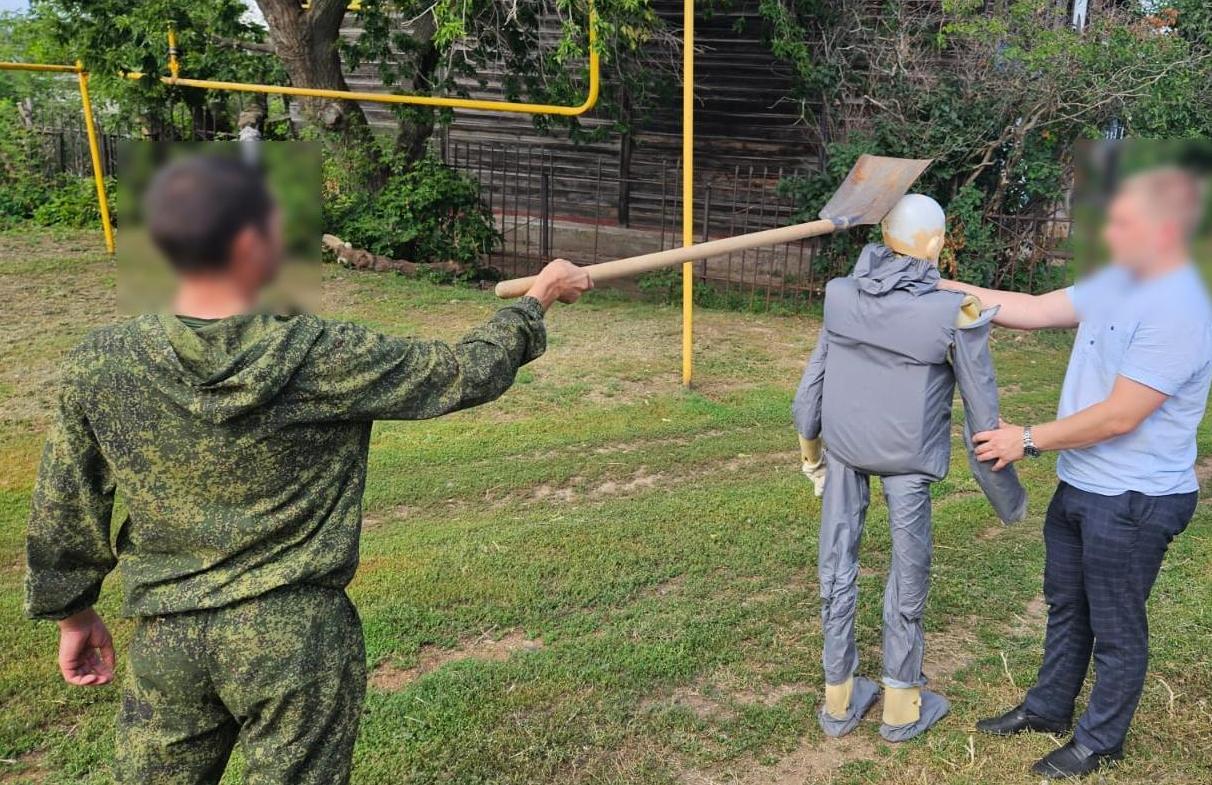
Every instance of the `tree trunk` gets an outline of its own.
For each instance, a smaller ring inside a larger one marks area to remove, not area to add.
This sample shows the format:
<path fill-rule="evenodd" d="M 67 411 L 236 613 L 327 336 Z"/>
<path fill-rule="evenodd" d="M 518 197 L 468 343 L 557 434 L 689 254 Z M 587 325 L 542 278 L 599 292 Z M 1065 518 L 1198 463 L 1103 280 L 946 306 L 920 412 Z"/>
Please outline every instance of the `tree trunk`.
<path fill-rule="evenodd" d="M 349 90 L 343 75 L 338 48 L 340 28 L 348 0 L 311 0 L 309 9 L 303 9 L 299 0 L 256 0 L 265 18 L 274 48 L 294 86 L 338 90 Z M 366 143 L 372 141 L 367 120 L 360 106 L 355 101 L 311 98 L 299 98 L 301 115 L 307 122 L 323 130 L 341 135 L 345 140 Z"/>
<path fill-rule="evenodd" d="M 396 138 L 396 149 L 410 164 L 423 157 L 435 128 L 435 111 L 432 107 L 410 106 L 400 117 Z M 434 13 L 426 13 L 415 20 L 411 36 L 419 45 L 411 89 L 413 94 L 429 94 L 432 90 L 435 75 L 441 60 L 440 53 L 433 41 L 436 25 Z"/>

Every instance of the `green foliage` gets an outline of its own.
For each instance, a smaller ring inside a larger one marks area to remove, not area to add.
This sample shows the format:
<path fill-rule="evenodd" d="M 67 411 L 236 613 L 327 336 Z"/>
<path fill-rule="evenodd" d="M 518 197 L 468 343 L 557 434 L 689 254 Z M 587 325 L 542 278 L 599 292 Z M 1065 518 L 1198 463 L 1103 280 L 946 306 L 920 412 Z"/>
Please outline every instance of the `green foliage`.
<path fill-rule="evenodd" d="M 842 78 L 836 63 L 814 55 L 812 42 L 818 33 L 837 23 L 840 17 L 836 3 L 825 0 L 760 0 L 757 10 L 768 26 L 768 41 L 773 55 L 792 66 L 795 76 L 793 99 L 798 100 L 807 111 L 807 104 L 823 93 L 829 93 Z"/>
<path fill-rule="evenodd" d="M 0 225 L 5 226 L 31 218 L 36 207 L 45 199 L 48 185 L 36 162 L 37 149 L 33 135 L 26 130 L 20 121 L 16 107 L 10 99 L 0 99 Z"/>
<path fill-rule="evenodd" d="M 40 160 L 42 152 L 35 135 L 21 123 L 15 104 L 11 100 L 0 98 L 0 227 L 5 228 L 28 221 L 43 225 L 85 226 L 98 223 L 100 218 L 93 178 L 46 174 Z"/>
<path fill-rule="evenodd" d="M 74 177 L 70 176 L 58 179 L 56 186 L 46 194 L 46 199 L 34 209 L 32 218 L 35 223 L 45 226 L 56 225 L 78 227 L 89 227 L 99 225 L 101 220 L 95 183 L 91 177 Z M 107 193 L 113 194 L 116 185 L 114 178 L 107 178 Z"/>
<path fill-rule="evenodd" d="M 948 204 L 948 243 L 940 260 L 940 265 L 944 271 L 959 280 L 983 286 L 990 286 L 994 284 L 997 271 L 1006 249 L 992 226 L 985 218 L 984 205 L 987 195 L 974 185 L 965 185 Z"/>
<path fill-rule="evenodd" d="M 39 122 L 51 125 L 77 124 L 80 120 L 80 95 L 75 77 L 41 73 L 0 70 L 0 97 L 14 101 L 28 100 L 28 109 L 35 112 Z M 64 53 L 48 45 L 50 38 L 48 26 L 40 19 L 26 15 L 0 13 L 0 60 L 20 62 L 69 63 L 75 59 L 65 59 Z"/>
<path fill-rule="evenodd" d="M 1212 104 L 1206 95 L 1212 77 L 1212 12 L 1202 0 L 1149 4 L 1092 3 L 1086 30 L 1071 28 L 1064 5 L 1047 0 L 1015 0 L 994 6 L 972 0 L 944 0 L 941 19 L 907 4 L 829 3 L 827 10 L 811 0 L 764 0 L 760 6 L 769 26 L 771 51 L 792 65 L 809 128 L 822 128 L 819 140 L 826 153 L 824 172 L 784 185 L 807 215 L 815 212 L 839 183 L 859 152 L 935 160 L 914 189 L 936 197 L 952 214 L 953 271 L 963 279 L 1033 289 L 1051 285 L 1063 273 L 1025 252 L 1037 238 L 1026 232 L 1033 217 L 1042 222 L 1064 199 L 1070 185 L 1075 141 L 1101 136 L 1110 121 L 1120 121 L 1132 135 L 1163 138 L 1212 136 Z M 819 260 L 826 269 L 844 269 L 863 237 L 829 240 Z M 804 46 L 804 40 L 828 39 L 830 46 Z M 994 230 L 993 222 L 1001 222 L 1024 230 Z"/>
<path fill-rule="evenodd" d="M 642 274 L 636 280 L 636 284 L 641 292 L 659 302 L 672 303 L 680 290 L 682 276 L 680 267 L 662 269 Z"/>
<path fill-rule="evenodd" d="M 388 0 L 363 4 L 358 16 L 361 35 L 342 47 L 349 68 L 361 63 L 374 63 L 384 84 L 396 86 L 403 92 L 468 96 L 473 85 L 485 86 L 484 73 L 501 72 L 505 100 L 572 105 L 582 103 L 588 91 L 588 0 L 536 0 L 522 3 L 491 0 Z M 595 140 L 630 129 L 649 109 L 667 100 L 677 85 L 672 73 L 678 59 L 674 42 L 648 0 L 595 0 L 599 36 L 597 48 L 606 73 L 595 117 L 613 121 L 585 127 L 576 119 L 534 115 L 536 128 L 552 132 L 563 130 L 576 140 Z M 396 111 L 403 125 L 449 121 L 450 111 L 404 106 Z M 559 34 L 553 41 L 547 33 L 552 19 L 557 21 Z M 398 19 L 416 20 L 409 30 L 402 30 Z"/>
<path fill-rule="evenodd" d="M 92 75 L 91 84 L 99 112 L 109 105 L 121 109 L 107 118 L 107 128 L 168 138 L 192 138 L 195 125 L 232 132 L 241 101 L 233 95 L 165 85 L 157 77 L 168 74 L 167 30 L 170 24 L 176 29 L 182 73 L 194 78 L 234 81 L 269 82 L 282 79 L 282 68 L 276 57 L 243 49 L 239 44 L 264 42 L 265 29 L 247 20 L 247 5 L 241 0 L 142 0 L 136 4 L 124 0 L 35 0 L 22 34 L 42 62 L 70 63 L 80 58 Z M 145 78 L 135 81 L 124 77 L 125 72 L 142 72 Z M 174 105 L 183 109 L 174 115 Z"/>
<path fill-rule="evenodd" d="M 327 165 L 326 182 L 328 186 L 325 213 L 328 230 L 355 246 L 383 256 L 420 263 L 452 261 L 474 266 L 501 241 L 491 214 L 480 201 L 478 184 L 431 155 L 412 163 L 398 161 L 392 165 L 390 175 L 377 191 L 348 188 L 342 191 L 331 162 Z"/>

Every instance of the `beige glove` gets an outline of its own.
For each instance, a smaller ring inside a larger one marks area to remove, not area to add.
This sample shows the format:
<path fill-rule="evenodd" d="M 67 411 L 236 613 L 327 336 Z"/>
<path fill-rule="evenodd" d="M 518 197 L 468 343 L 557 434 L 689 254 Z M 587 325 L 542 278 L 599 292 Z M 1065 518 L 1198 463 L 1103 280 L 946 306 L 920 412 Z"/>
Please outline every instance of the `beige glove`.
<path fill-rule="evenodd" d="M 800 436 L 800 440 L 802 463 L 802 472 L 813 484 L 815 496 L 819 498 L 823 495 L 826 473 L 824 458 L 824 446 L 820 438 L 810 440 Z"/>

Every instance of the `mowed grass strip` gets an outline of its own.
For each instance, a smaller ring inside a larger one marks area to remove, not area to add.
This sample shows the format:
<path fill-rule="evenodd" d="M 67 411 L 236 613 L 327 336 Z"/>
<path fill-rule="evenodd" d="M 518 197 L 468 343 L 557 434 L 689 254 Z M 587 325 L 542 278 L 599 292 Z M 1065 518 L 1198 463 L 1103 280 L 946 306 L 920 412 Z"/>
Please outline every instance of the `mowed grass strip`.
<path fill-rule="evenodd" d="M 373 436 L 361 569 L 351 589 L 366 626 L 371 680 L 354 778 L 356 783 L 801 783 L 1031 782 L 1025 767 L 1054 744 L 1046 737 L 997 741 L 972 735 L 975 718 L 1015 703 L 1038 667 L 1042 630 L 1040 521 L 1055 480 L 1050 459 L 1019 466 L 1031 493 L 1030 518 L 1003 528 L 981 497 L 956 438 L 951 475 L 935 486 L 935 580 L 927 614 L 928 676 L 954 703 L 954 714 L 922 740 L 893 748 L 877 737 L 878 711 L 846 742 L 823 739 L 813 717 L 820 698 L 820 627 L 815 558 L 820 506 L 800 472 L 787 406 L 817 329 L 816 319 L 705 312 L 697 390 L 682 392 L 677 381 L 677 311 L 605 296 L 553 314 L 550 355 L 524 371 L 506 398 L 488 407 L 425 423 L 379 423 Z M 10 469 L 0 488 L 0 667 L 0 759 L 0 781 L 109 783 L 116 690 L 73 690 L 60 683 L 54 665 L 54 628 L 20 620 L 21 540 L 47 391 L 58 357 L 92 323 L 112 320 L 113 272 L 86 235 L 15 235 L 0 265 L 0 284 L 24 315 L 0 317 L 36 342 L 36 351 L 5 343 L 0 379 L 0 455 Z M 1154 659 L 1125 764 L 1105 781 L 1196 783 L 1212 779 L 1209 655 L 1212 650 L 1212 510 L 1203 504 L 1190 530 L 1176 542 L 1153 598 Z M 419 283 L 392 276 L 329 269 L 324 290 L 334 312 L 395 332 L 453 339 L 499 304 L 485 293 Z M 996 332 L 994 342 L 1008 420 L 1039 421 L 1052 415 L 1070 335 Z M 878 678 L 883 580 L 890 556 L 886 512 L 875 481 L 862 556 L 858 634 L 864 674 Z M 62 277 L 65 312 L 42 325 L 37 306 Z M 122 643 L 130 623 L 116 620 L 117 581 L 109 581 L 101 604 Z M 238 754 L 225 782 L 239 782 L 242 769 Z"/>

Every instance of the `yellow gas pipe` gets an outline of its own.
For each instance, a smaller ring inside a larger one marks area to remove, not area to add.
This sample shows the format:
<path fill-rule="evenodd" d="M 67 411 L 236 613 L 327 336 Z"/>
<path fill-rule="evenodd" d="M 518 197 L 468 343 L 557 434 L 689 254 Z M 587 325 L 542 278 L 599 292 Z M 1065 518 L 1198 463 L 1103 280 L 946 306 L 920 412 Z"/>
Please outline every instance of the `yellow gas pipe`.
<path fill-rule="evenodd" d="M 596 11 L 591 4 L 589 18 L 589 85 L 587 98 L 580 104 L 572 106 L 430 96 L 389 94 L 354 91 L 181 78 L 176 49 L 175 31 L 169 27 L 169 61 L 170 75 L 159 77 L 160 81 L 171 85 L 228 91 L 392 104 L 407 104 L 472 110 L 530 114 L 546 114 L 562 116 L 578 116 L 587 112 L 596 105 L 601 88 L 600 57 L 597 51 L 597 20 Z M 142 79 L 146 75 L 141 72 L 124 72 L 127 79 Z"/>
<path fill-rule="evenodd" d="M 683 209 L 682 222 L 683 246 L 694 245 L 694 208 L 693 204 L 694 162 L 694 0 L 684 0 L 683 85 Z M 682 312 L 683 316 L 682 337 L 682 384 L 688 388 L 692 383 L 693 369 L 694 262 L 685 262 L 682 268 Z"/>

